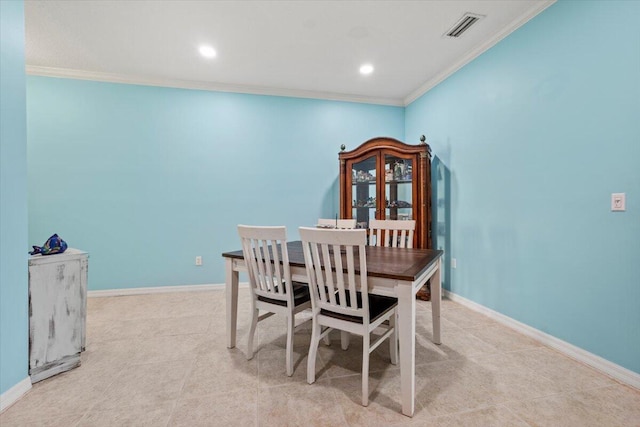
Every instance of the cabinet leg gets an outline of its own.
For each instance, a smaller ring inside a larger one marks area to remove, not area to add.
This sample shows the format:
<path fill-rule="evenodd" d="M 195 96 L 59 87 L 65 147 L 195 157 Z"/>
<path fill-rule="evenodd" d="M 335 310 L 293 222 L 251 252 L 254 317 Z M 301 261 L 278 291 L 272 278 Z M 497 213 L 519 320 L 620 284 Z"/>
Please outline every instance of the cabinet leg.
<path fill-rule="evenodd" d="M 416 294 L 416 299 L 419 299 L 425 301 L 430 301 L 431 297 L 430 284 L 430 279 Z"/>

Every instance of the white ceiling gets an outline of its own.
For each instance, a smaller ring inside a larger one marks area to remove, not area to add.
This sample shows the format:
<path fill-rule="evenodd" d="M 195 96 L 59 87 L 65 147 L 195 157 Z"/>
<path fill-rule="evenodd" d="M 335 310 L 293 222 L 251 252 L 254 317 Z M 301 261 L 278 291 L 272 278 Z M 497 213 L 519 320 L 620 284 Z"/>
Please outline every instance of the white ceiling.
<path fill-rule="evenodd" d="M 27 73 L 98 80 L 243 92 L 347 100 L 395 105 L 406 105 L 550 5 L 556 0 L 406 1 L 124 1 L 81 1 L 27 0 L 25 4 L 26 26 L 26 59 Z M 467 11 L 485 16 L 458 39 L 442 37 Z M 211 44 L 219 55 L 207 61 L 197 52 L 200 44 Z M 375 72 L 368 76 L 360 75 L 358 69 L 365 61 L 374 64 Z"/>

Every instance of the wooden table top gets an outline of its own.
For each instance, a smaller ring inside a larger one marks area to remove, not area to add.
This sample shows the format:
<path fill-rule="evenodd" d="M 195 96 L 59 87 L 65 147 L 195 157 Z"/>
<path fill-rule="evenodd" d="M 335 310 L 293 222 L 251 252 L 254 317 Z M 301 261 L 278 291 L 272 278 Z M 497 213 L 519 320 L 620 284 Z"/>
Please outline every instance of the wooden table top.
<path fill-rule="evenodd" d="M 443 250 L 425 249 L 414 249 L 366 246 L 367 272 L 368 277 L 377 277 L 407 281 L 415 281 L 421 274 L 432 266 L 443 254 Z M 301 241 L 287 242 L 287 247 L 290 267 L 305 267 L 304 255 Z M 243 259 L 242 249 L 237 251 L 226 252 L 221 255 L 226 258 L 237 259 Z M 357 256 L 355 260 L 356 273 L 359 273 L 359 261 Z"/>

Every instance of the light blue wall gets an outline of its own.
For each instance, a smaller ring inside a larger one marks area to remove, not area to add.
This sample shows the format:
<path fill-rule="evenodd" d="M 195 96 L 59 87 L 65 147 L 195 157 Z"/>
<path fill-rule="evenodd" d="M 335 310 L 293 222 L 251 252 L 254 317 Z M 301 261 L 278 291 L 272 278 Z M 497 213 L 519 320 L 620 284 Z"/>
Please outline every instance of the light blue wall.
<path fill-rule="evenodd" d="M 28 376 L 28 305 L 27 204 L 27 178 L 25 96 L 24 46 L 24 6 L 22 1 L 0 1 L 0 202 L 0 395 Z"/>
<path fill-rule="evenodd" d="M 223 252 L 240 248 L 236 224 L 287 225 L 290 239 L 296 239 L 298 226 L 315 224 L 318 217 L 333 217 L 338 210 L 338 151 L 343 142 L 350 150 L 371 137 L 383 135 L 403 139 L 404 108 L 351 103 L 138 86 L 29 76 L 27 82 L 28 134 L 29 243 L 40 245 L 53 233 L 58 233 L 70 245 L 90 252 L 89 289 L 94 290 L 171 285 L 224 283 Z M 203 256 L 203 266 L 197 268 L 194 261 L 196 256 Z"/>
<path fill-rule="evenodd" d="M 640 1 L 560 1 L 406 108 L 406 139 L 425 133 L 437 159 L 445 167 L 448 189 L 443 196 L 448 204 L 450 254 L 458 260 L 448 285 L 453 292 L 575 345 L 640 374 L 640 25 Z M 627 212 L 610 212 L 610 193 L 626 192 Z"/>

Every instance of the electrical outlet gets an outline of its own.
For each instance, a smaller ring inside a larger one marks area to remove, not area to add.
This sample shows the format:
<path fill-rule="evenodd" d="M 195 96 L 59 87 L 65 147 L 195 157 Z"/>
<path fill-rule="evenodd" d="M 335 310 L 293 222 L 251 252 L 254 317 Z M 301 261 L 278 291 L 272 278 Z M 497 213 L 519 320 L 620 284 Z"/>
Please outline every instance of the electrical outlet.
<path fill-rule="evenodd" d="M 611 198 L 611 211 L 625 211 L 626 209 L 626 200 L 625 193 L 612 193 Z"/>
<path fill-rule="evenodd" d="M 454 269 L 458 268 L 457 267 L 457 260 L 456 258 L 452 258 L 451 263 L 451 267 Z"/>
<path fill-rule="evenodd" d="M 195 265 L 197 266 L 201 266 L 202 264 L 202 256 L 196 256 L 195 261 Z"/>

